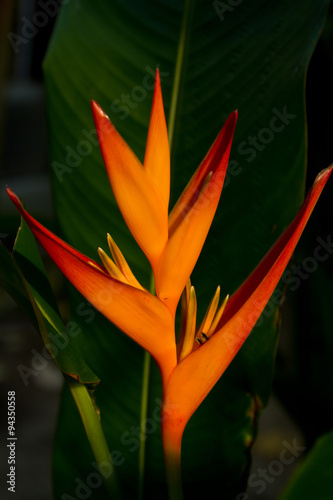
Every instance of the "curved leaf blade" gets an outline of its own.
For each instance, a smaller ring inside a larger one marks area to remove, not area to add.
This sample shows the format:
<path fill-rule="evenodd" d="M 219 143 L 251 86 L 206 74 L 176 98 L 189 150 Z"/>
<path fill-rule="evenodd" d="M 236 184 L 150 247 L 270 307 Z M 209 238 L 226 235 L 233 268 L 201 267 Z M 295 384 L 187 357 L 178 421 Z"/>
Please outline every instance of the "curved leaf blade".
<path fill-rule="evenodd" d="M 279 2 L 274 5 L 258 0 L 249 5 L 243 2 L 222 20 L 210 1 L 191 2 L 191 21 L 186 27 L 189 43 L 183 63 L 173 147 L 171 206 L 204 156 L 229 112 L 237 107 L 240 115 L 226 187 L 217 216 L 193 277 L 198 295 L 200 318 L 220 276 L 223 294 L 233 292 L 260 260 L 299 208 L 304 192 L 305 164 L 305 133 L 304 84 L 306 68 L 323 23 L 328 2 Z M 130 1 L 124 3 L 81 0 L 80 5 L 71 2 L 63 7 L 45 63 L 51 139 L 50 150 L 56 208 L 64 239 L 86 254 L 95 257 L 98 246 L 103 246 L 107 232 L 111 232 L 141 282 L 148 286 L 150 268 L 124 225 L 107 182 L 89 110 L 89 99 L 97 100 L 139 158 L 143 159 L 152 96 L 154 68 L 159 65 L 167 117 L 170 111 L 183 6 L 176 2 L 137 3 Z M 188 491 L 207 492 L 207 484 L 213 490 L 221 481 L 220 463 L 224 463 L 225 498 L 233 498 L 243 487 L 249 465 L 249 451 L 255 435 L 259 408 L 266 403 L 270 390 L 277 336 L 279 300 L 275 300 L 261 327 L 257 327 L 236 359 L 190 422 L 184 437 L 183 459 L 184 479 Z M 139 424 L 143 355 L 137 347 L 97 315 L 92 325 L 85 325 L 85 352 L 93 368 L 103 381 L 96 394 L 110 442 L 117 442 L 125 459 L 124 466 L 119 468 L 128 495 L 136 495 L 136 485 L 125 480 L 136 474 L 139 442 L 133 431 Z M 154 417 L 160 396 L 159 374 L 154 367 L 151 376 L 150 403 L 147 414 L 153 431 L 147 435 L 147 460 L 146 487 L 149 494 L 164 486 L 163 460 L 157 421 Z M 73 486 L 73 471 L 61 469 L 60 459 L 56 464 L 63 483 Z M 66 455 L 66 427 L 64 423 L 59 429 L 62 453 Z M 81 478 L 90 472 L 82 452 Z M 64 404 L 62 412 L 63 423 L 70 412 L 69 405 Z M 202 450 L 200 463 L 193 450 Z M 71 296 L 74 305 L 79 299 L 74 292 Z"/>

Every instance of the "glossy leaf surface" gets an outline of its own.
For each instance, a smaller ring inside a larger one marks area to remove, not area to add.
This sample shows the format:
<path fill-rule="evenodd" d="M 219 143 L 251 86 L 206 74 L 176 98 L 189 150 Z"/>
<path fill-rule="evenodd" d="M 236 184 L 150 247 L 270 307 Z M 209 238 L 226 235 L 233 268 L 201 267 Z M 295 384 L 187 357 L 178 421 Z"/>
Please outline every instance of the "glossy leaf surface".
<path fill-rule="evenodd" d="M 167 120 L 171 124 L 171 208 L 208 150 L 229 113 L 239 109 L 239 118 L 225 186 L 215 220 L 192 278 L 197 291 L 199 321 L 218 283 L 223 296 L 234 291 L 252 270 L 297 212 L 304 194 L 305 166 L 305 129 L 304 84 L 307 65 L 323 24 L 328 1 L 277 2 L 273 5 L 263 1 L 243 2 L 227 11 L 221 11 L 222 2 L 187 2 L 185 10 L 180 2 L 116 2 L 79 0 L 64 5 L 44 64 L 48 98 L 51 167 L 55 205 L 63 238 L 79 250 L 97 260 L 97 248 L 106 246 L 106 235 L 109 231 L 142 284 L 148 286 L 150 277 L 148 263 L 126 228 L 112 195 L 98 145 L 90 109 L 90 99 L 96 100 L 110 116 L 117 129 L 143 162 L 151 105 L 155 67 L 159 66 Z M 245 488 L 250 448 L 256 433 L 258 412 L 269 396 L 278 329 L 280 295 L 273 300 L 234 362 L 190 421 L 184 435 L 183 460 L 185 492 L 206 493 L 219 487 L 224 498 L 233 498 Z M 92 321 L 76 312 L 82 298 L 70 290 L 73 318 L 84 333 L 77 341 L 78 347 L 102 382 L 95 392 L 109 446 L 120 453 L 118 472 L 124 488 L 124 497 L 136 497 L 140 438 L 140 409 L 142 385 L 143 351 L 96 313 Z M 74 496 L 78 477 L 84 482 L 92 470 L 89 453 L 84 446 L 70 401 L 64 397 L 59 425 L 55 470 L 56 498 L 65 492 Z M 148 411 L 142 425 L 147 453 L 145 498 L 156 498 L 156 487 L 163 499 L 164 476 L 159 427 L 160 384 L 157 369 L 153 364 L 150 376 Z M 75 445 L 83 449 L 71 455 Z M 182 25 L 184 38 L 179 42 Z"/>
<path fill-rule="evenodd" d="M 60 315 L 54 294 L 46 275 L 44 265 L 36 241 L 26 223 L 22 220 L 14 245 L 13 253 L 11 254 L 1 246 L 1 265 L 0 269 L 1 284 L 28 315 L 30 319 L 39 330 L 47 349 L 46 356 L 54 359 L 60 370 L 64 373 L 84 383 L 94 386 L 100 381 L 90 369 L 83 359 L 79 357 L 77 352 L 73 352 L 71 339 L 81 334 L 77 324 L 70 322 L 65 326 Z"/>
<path fill-rule="evenodd" d="M 306 500 L 317 498 L 321 500 L 328 500 L 332 497 L 333 475 L 333 431 L 319 438 L 304 460 L 297 469 L 288 484 L 284 492 L 279 498 L 279 500 L 291 500 L 299 498 Z"/>

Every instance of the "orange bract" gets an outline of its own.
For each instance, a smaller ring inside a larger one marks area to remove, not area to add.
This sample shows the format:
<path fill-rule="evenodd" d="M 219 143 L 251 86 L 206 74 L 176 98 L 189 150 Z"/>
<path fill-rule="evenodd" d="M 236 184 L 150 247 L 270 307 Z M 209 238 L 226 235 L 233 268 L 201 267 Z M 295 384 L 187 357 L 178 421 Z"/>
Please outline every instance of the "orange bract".
<path fill-rule="evenodd" d="M 168 219 L 168 208 L 170 185 L 170 158 L 168 138 L 159 77 L 157 70 L 145 156 L 143 165 L 118 133 L 103 110 L 93 100 L 92 109 L 104 161 L 113 192 L 122 215 L 132 234 L 150 262 L 154 273 L 157 296 L 166 303 L 174 316 L 182 292 L 198 258 L 212 222 L 220 198 L 230 153 L 231 145 L 237 119 L 237 111 L 231 114 L 202 163 L 198 168 L 176 204 Z"/>
<path fill-rule="evenodd" d="M 210 337 L 199 349 L 195 349 L 180 362 L 172 373 L 165 389 L 165 395 L 170 406 L 176 409 L 173 413 L 169 411 L 165 426 L 174 435 L 181 436 L 188 420 L 221 376 L 241 347 L 255 325 L 280 279 L 285 268 L 289 261 L 306 224 L 323 189 L 332 171 L 332 165 L 318 175 L 312 188 L 298 214 L 250 276 L 230 299 L 214 331 L 210 333 Z"/>
<path fill-rule="evenodd" d="M 119 249 L 109 235 L 108 240 L 113 260 L 100 248 L 99 252 L 105 267 L 100 266 L 68 245 L 41 225 L 26 212 L 15 194 L 9 189 L 9 195 L 34 234 L 67 278 L 99 311 L 151 354 L 159 365 L 163 382 L 162 433 L 166 460 L 179 458 L 182 435 L 188 420 L 226 369 L 250 333 L 278 283 L 300 237 L 310 215 L 332 171 L 332 166 L 320 173 L 298 214 L 250 276 L 233 296 L 227 297 L 219 309 L 219 288 L 200 327 L 196 329 L 196 295 L 188 280 L 198 258 L 215 214 L 221 194 L 237 119 L 237 111 L 231 114 L 203 161 L 196 171 L 168 217 L 170 181 L 170 157 L 159 75 L 157 72 L 145 157 L 142 164 L 116 130 L 100 107 L 93 101 L 92 108 L 102 153 L 111 186 L 122 215 L 132 234 L 150 262 L 155 278 L 156 296 L 144 289 L 136 279 Z M 188 283 L 182 306 L 182 325 L 177 349 L 174 328 L 176 307 L 187 282 Z"/>

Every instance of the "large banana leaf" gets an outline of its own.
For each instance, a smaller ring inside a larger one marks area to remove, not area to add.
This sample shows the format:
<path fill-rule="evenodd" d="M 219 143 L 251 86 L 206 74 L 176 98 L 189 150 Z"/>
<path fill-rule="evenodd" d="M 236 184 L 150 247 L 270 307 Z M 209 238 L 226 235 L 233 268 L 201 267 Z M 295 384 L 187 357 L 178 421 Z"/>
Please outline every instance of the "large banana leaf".
<path fill-rule="evenodd" d="M 295 282 L 293 288 L 288 290 L 288 301 L 294 320 L 287 322 L 293 326 L 288 329 L 288 342 L 291 348 L 286 356 L 282 347 L 278 356 L 274 388 L 280 399 L 302 432 L 308 446 L 314 443 L 318 437 L 332 429 L 333 411 L 333 318 L 331 306 L 333 297 L 333 263 L 332 250 L 325 255 L 326 260 L 315 263 L 310 273 L 301 274 L 304 279 Z M 307 181 L 314 177 L 314 172 L 332 160 L 331 142 L 327 139 L 331 134 L 329 120 L 333 110 L 333 101 L 331 97 L 332 77 L 327 78 L 327 67 L 331 65 L 333 44 L 332 2 L 325 27 L 310 64 L 307 79 L 307 105 L 309 148 L 309 159 Z M 328 246 L 332 233 L 332 211 L 333 185 L 330 184 L 309 222 L 308 229 L 295 253 L 292 263 L 300 269 L 307 267 L 309 260 L 314 258 L 315 251 L 319 244 Z M 307 315 L 302 314 L 304 310 L 308 311 Z M 318 127 L 319 122 L 324 128 Z"/>
<path fill-rule="evenodd" d="M 98 147 L 89 105 L 90 98 L 97 100 L 139 157 L 143 159 L 152 95 L 154 69 L 160 67 L 172 152 L 172 204 L 178 196 L 215 137 L 229 112 L 238 107 L 239 118 L 226 185 L 217 215 L 193 276 L 198 295 L 199 318 L 219 282 L 223 294 L 233 292 L 269 248 L 298 209 L 304 194 L 306 159 L 304 88 L 306 68 L 323 24 L 328 1 L 296 0 L 292 2 L 255 0 L 251 2 L 171 1 L 141 1 L 73 0 L 63 5 L 44 65 L 48 103 L 51 165 L 55 206 L 63 237 L 82 252 L 96 259 L 98 246 L 106 247 L 106 232 L 111 232 L 141 281 L 148 287 L 150 268 L 125 226 L 112 196 Z M 245 489 L 251 448 L 257 429 L 258 413 L 269 397 L 278 330 L 279 299 L 275 298 L 234 362 L 189 423 L 183 441 L 183 474 L 186 493 L 213 497 L 233 498 Z M 101 382 L 95 393 L 109 447 L 118 451 L 115 472 L 121 481 L 125 498 L 136 498 L 138 487 L 138 464 L 141 445 L 146 446 L 145 487 L 144 498 L 166 498 L 158 415 L 161 394 L 158 370 L 152 364 L 149 379 L 149 404 L 145 416 L 139 415 L 143 388 L 144 353 L 96 312 L 93 321 L 81 311 L 82 299 L 70 288 L 72 316 L 84 333 L 75 340 Z M 70 499 L 93 493 L 93 498 L 105 499 L 102 489 L 91 478 L 96 469 L 72 402 L 65 392 L 60 414 L 55 453 L 55 498 Z M 140 443 L 139 427 L 141 418 L 146 433 Z"/>
<path fill-rule="evenodd" d="M 43 353 L 46 359 L 53 358 L 59 369 L 65 374 L 89 386 L 94 386 L 100 382 L 86 364 L 84 358 L 71 348 L 71 337 L 80 333 L 75 324 L 69 324 L 67 331 L 59 312 L 54 294 L 47 277 L 35 238 L 26 224 L 22 219 L 15 241 L 12 254 L 0 243 L 0 284 L 12 297 L 26 314 L 34 325 L 39 331 L 47 348 Z M 27 380 L 31 374 L 27 373 L 21 374 L 23 379 Z"/>
<path fill-rule="evenodd" d="M 329 500 L 332 495 L 333 454 L 333 433 L 332 431 L 318 438 L 313 448 L 304 461 L 296 470 L 279 500 L 291 500 L 301 498 L 304 500 L 311 500 L 315 498 L 319 500 Z"/>

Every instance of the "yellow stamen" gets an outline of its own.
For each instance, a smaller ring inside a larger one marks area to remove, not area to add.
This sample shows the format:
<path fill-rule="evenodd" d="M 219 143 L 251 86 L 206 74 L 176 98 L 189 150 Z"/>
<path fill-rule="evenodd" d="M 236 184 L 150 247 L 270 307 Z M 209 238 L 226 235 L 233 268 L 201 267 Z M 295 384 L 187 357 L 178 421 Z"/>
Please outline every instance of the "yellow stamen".
<path fill-rule="evenodd" d="M 216 314 L 212 323 L 207 333 L 208 338 L 209 337 L 212 336 L 215 332 L 217 326 L 222 316 L 227 303 L 229 298 L 229 295 L 227 295 L 224 300 Z"/>
<path fill-rule="evenodd" d="M 127 284 L 129 283 L 123 274 L 116 265 L 111 259 L 104 251 L 103 249 L 99 248 L 98 247 L 98 252 L 103 264 L 110 275 L 120 281 Z"/>
<path fill-rule="evenodd" d="M 109 233 L 107 237 L 108 244 L 113 258 L 116 265 L 126 279 L 129 284 L 139 289 L 144 289 L 135 277 L 128 264 L 125 258 L 113 239 Z"/>
<path fill-rule="evenodd" d="M 200 326 L 197 331 L 198 335 L 203 333 L 208 336 L 207 333 L 209 330 L 214 319 L 216 313 L 220 298 L 220 286 L 218 286 L 214 295 L 208 307 L 204 318 Z"/>
<path fill-rule="evenodd" d="M 182 346 L 179 358 L 179 363 L 185 358 L 192 352 L 193 348 L 195 333 L 196 320 L 197 304 L 195 290 L 193 286 L 191 286 L 189 292 L 189 297 L 188 301 L 187 310 L 186 327 Z"/>
<path fill-rule="evenodd" d="M 200 333 L 200 334 L 196 336 L 196 340 L 199 345 L 202 345 L 203 344 L 209 339 L 207 335 L 203 332 Z"/>
<path fill-rule="evenodd" d="M 93 262 L 92 261 L 88 261 L 88 264 L 94 268 L 100 271 L 102 271 L 102 269 L 97 265 Z"/>
<path fill-rule="evenodd" d="M 229 299 L 229 295 L 226 296 L 220 307 L 216 312 L 220 294 L 220 287 L 218 287 L 212 300 L 208 308 L 204 319 L 198 330 L 197 329 L 196 341 L 193 347 L 193 351 L 195 351 L 208 340 L 214 334 L 218 324 L 221 318 L 228 300 Z"/>

